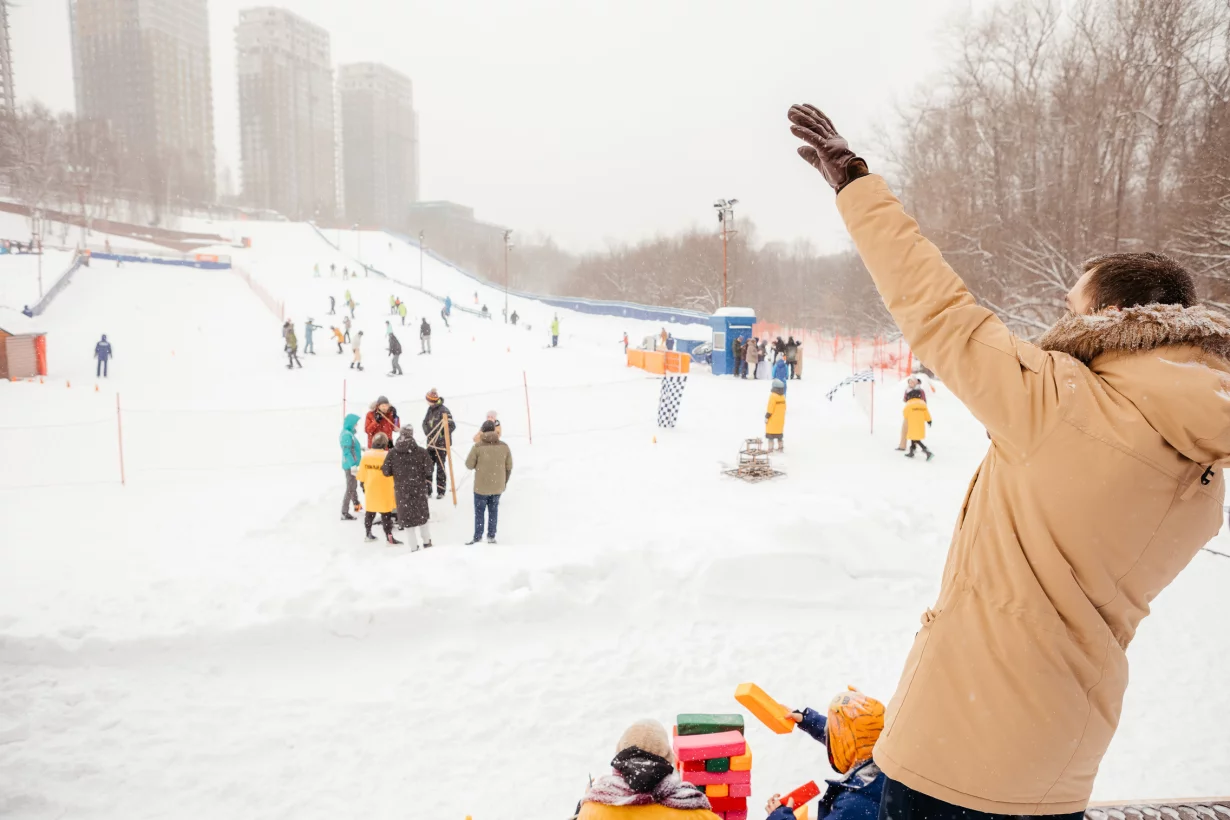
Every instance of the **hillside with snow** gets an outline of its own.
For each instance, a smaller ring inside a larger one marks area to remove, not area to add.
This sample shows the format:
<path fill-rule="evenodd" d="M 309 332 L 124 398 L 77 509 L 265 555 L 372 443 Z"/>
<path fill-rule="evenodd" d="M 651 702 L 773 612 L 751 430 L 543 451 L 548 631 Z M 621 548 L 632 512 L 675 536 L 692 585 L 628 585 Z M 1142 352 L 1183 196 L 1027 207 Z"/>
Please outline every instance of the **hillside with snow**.
<path fill-rule="evenodd" d="M 933 462 L 898 454 L 901 384 L 877 382 L 873 426 L 847 388 L 829 402 L 824 393 L 851 371 L 849 361 L 808 360 L 804 380 L 789 384 L 784 477 L 752 485 L 725 476 L 745 438 L 761 435 L 769 384 L 692 371 L 675 430 L 657 428 L 658 378 L 625 366 L 620 338 L 654 335 L 662 323 L 580 314 L 512 295 L 519 326 L 501 321 L 505 295 L 427 256 L 420 276 L 418 248 L 380 232 L 324 232 L 296 222 L 210 225 L 221 237 L 250 237 L 251 248 L 222 247 L 242 272 L 94 261 L 34 321 L 48 335 L 49 377 L 0 385 L 0 735 L 0 815 L 9 818 L 221 817 L 526 819 L 569 816 L 591 775 L 605 773 L 619 732 L 636 718 L 733 709 L 736 684 L 753 680 L 790 705 L 820 707 L 849 683 L 885 700 L 891 695 L 922 612 L 933 602 L 959 502 L 988 444 L 982 428 L 940 383 L 931 397 Z M 1098 779 L 1095 800 L 1204 795 L 1230 791 L 1230 703 L 1224 598 L 1230 561 L 1204 551 L 1155 604 L 1131 648 L 1132 677 L 1121 725 Z M 432 500 L 433 550 L 363 543 L 361 523 L 338 520 L 344 484 L 337 441 L 343 416 L 387 395 L 405 424 L 420 425 L 433 386 L 457 418 L 457 504 Z M 471 479 L 461 462 L 479 423 L 494 408 L 517 464 L 501 507 L 499 544 L 465 547 L 472 526 Z M 752 805 L 829 772 L 823 749 L 804 736 L 778 737 L 751 721 L 747 735 L 755 753 Z M 286 369 L 280 316 L 322 325 L 300 369 Z M 366 370 L 358 373 L 330 337 L 351 291 Z M 23 305 L 28 291 L 28 259 L 0 257 L 0 278 Z M 109 378 L 96 378 L 92 346 L 104 332 L 115 347 Z M 403 343 L 403 377 L 387 376 L 386 322 Z M 457 309 L 445 328 L 437 295 L 462 308 L 489 307 L 490 320 Z M 432 324 L 432 355 L 419 355 L 418 324 Z M 342 281 L 329 268 L 357 270 L 360 258 L 377 272 Z M 676 337 L 708 339 L 704 325 L 673 325 Z M 388 311 L 390 294 L 408 303 L 406 326 Z M 561 346 L 550 348 L 547 327 L 559 315 Z M 1230 553 L 1225 530 L 1212 546 Z"/>

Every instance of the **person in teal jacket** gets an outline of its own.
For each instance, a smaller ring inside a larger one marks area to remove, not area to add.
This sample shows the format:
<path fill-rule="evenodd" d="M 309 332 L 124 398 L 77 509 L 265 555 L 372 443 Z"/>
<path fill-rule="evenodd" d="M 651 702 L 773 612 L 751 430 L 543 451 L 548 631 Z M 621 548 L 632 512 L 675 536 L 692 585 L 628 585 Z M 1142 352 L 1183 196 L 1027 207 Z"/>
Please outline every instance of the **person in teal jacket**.
<path fill-rule="evenodd" d="M 362 457 L 362 448 L 356 436 L 356 428 L 361 416 L 349 413 L 345 418 L 339 441 L 342 453 L 342 467 L 345 474 L 346 486 L 341 515 L 342 520 L 358 520 L 349 510 L 352 504 L 356 513 L 362 509 L 358 499 L 356 471 Z"/>

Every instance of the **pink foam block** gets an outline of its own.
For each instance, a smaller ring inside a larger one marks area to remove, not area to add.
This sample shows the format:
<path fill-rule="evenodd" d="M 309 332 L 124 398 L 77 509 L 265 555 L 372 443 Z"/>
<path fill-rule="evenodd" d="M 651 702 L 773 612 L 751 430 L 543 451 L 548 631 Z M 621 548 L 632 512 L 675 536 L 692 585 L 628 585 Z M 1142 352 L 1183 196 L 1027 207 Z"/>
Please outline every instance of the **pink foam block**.
<path fill-rule="evenodd" d="M 746 742 L 742 734 L 735 730 L 721 733 L 701 735 L 679 736 L 673 739 L 675 752 L 678 759 L 685 761 L 702 760 L 743 755 L 746 749 Z"/>
<path fill-rule="evenodd" d="M 751 788 L 750 783 L 734 784 L 730 784 L 728 792 L 728 796 L 733 797 L 750 797 L 751 793 Z"/>
<path fill-rule="evenodd" d="M 748 816 L 748 811 L 732 811 L 725 813 L 725 820 L 747 820 Z"/>
<path fill-rule="evenodd" d="M 746 771 L 742 772 L 729 771 L 722 773 L 698 772 L 683 772 L 681 776 L 683 780 L 698 786 L 721 784 L 730 784 L 732 788 L 736 785 L 750 784 L 751 772 Z"/>

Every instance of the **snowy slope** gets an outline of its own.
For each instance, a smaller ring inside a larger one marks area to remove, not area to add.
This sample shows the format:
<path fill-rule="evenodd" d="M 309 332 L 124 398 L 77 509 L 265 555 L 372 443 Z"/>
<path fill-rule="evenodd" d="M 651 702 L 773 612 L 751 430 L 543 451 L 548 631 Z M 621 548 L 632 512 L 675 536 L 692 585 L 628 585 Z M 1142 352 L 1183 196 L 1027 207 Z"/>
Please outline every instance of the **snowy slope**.
<path fill-rule="evenodd" d="M 590 775 L 605 771 L 618 732 L 637 717 L 734 708 L 734 686 L 752 679 L 789 704 L 821 706 L 848 683 L 887 699 L 923 611 L 934 599 L 957 505 L 987 442 L 981 428 L 941 385 L 932 397 L 934 462 L 909 462 L 896 453 L 900 385 L 877 385 L 875 435 L 848 392 L 829 404 L 822 395 L 849 364 L 808 362 L 808 380 L 790 384 L 784 478 L 752 486 L 722 476 L 743 438 L 761 433 L 768 385 L 696 373 L 688 384 L 678 429 L 656 429 L 657 380 L 622 364 L 621 321 L 562 313 L 564 346 L 548 350 L 541 334 L 461 314 L 444 330 L 425 296 L 396 291 L 435 327 L 433 356 L 418 356 L 414 328 L 403 331 L 405 378 L 389 378 L 382 348 L 390 286 L 381 279 L 313 279 L 312 264 L 348 260 L 302 226 L 261 223 L 241 261 L 283 298 L 302 338 L 302 319 L 328 325 L 327 296 L 352 288 L 369 370 L 357 374 L 321 330 L 302 370 L 286 371 L 277 318 L 233 272 L 94 264 L 44 314 L 53 376 L 43 384 L 0 384 L 0 446 L 7 468 L 0 483 L 0 812 L 4 817 L 415 817 L 534 818 L 567 816 Z M 1121 728 L 1098 780 L 1097 798 L 1224 793 L 1230 750 L 1230 692 L 1223 686 L 1228 654 L 1221 592 L 1230 581 L 1230 561 L 1204 552 L 1156 604 L 1130 652 L 1133 679 Z M 460 506 L 432 501 L 436 550 L 416 553 L 363 543 L 359 525 L 338 520 L 342 482 L 336 441 L 343 408 L 361 413 L 378 394 L 388 394 L 406 424 L 419 424 L 434 385 L 459 419 L 457 465 L 486 410 L 498 409 L 517 464 L 501 510 L 501 544 L 469 548 L 469 476 L 460 470 Z M 805 737 L 777 737 L 752 725 L 754 803 L 806 779 L 829 776 L 823 750 Z M 1159 727 L 1158 704 L 1199 698 L 1203 719 Z M 89 353 L 103 331 L 117 349 L 110 380 L 96 380 Z M 118 485 L 116 393 L 122 404 L 126 486 Z M 628 326 L 633 339 L 657 328 Z"/>

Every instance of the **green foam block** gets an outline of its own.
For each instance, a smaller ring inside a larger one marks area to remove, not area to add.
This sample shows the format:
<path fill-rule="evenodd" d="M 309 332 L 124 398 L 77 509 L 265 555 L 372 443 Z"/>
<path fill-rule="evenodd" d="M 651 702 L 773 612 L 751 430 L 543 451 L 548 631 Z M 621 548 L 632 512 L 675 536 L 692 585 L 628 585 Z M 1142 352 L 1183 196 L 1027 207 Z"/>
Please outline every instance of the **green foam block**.
<path fill-rule="evenodd" d="M 737 731 L 744 734 L 744 717 L 740 714 L 678 714 L 676 722 L 679 736 L 709 734 L 715 734 L 730 731 Z"/>
<path fill-rule="evenodd" d="M 705 761 L 705 770 L 709 773 L 724 773 L 729 771 L 730 767 L 730 758 L 728 757 L 710 759 Z"/>

